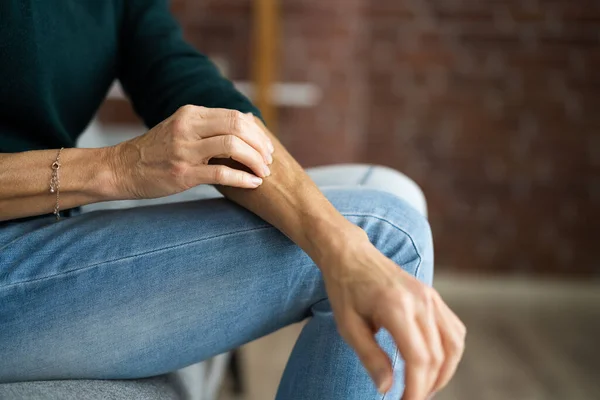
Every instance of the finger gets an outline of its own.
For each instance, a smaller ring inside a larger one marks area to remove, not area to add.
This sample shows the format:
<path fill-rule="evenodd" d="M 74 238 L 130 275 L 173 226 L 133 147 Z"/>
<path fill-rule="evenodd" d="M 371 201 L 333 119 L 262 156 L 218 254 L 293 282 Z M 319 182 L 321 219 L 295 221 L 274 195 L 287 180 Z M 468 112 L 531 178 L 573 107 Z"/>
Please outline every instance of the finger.
<path fill-rule="evenodd" d="M 442 344 L 444 349 L 445 359 L 440 369 L 437 380 L 433 387 L 432 393 L 438 392 L 446 386 L 455 373 L 464 351 L 464 343 L 465 333 L 464 326 L 445 304 L 438 296 L 434 301 L 438 320 Z M 458 320 L 459 325 L 455 321 Z"/>
<path fill-rule="evenodd" d="M 254 122 L 264 134 L 268 137 L 269 141 L 269 149 L 272 154 L 275 150 L 273 139 L 269 134 L 269 129 L 267 128 L 262 120 L 250 113 L 247 114 L 251 115 Z"/>
<path fill-rule="evenodd" d="M 267 148 L 269 152 L 269 154 L 270 164 L 273 160 L 272 155 L 273 154 L 275 150 L 274 146 L 273 141 L 269 136 L 268 134 L 268 130 L 265 126 L 260 119 L 257 118 L 254 114 L 250 113 L 246 113 L 246 115 L 250 118 L 252 122 L 258 129 L 267 139 Z"/>
<path fill-rule="evenodd" d="M 454 313 L 437 292 L 434 292 L 434 301 L 437 307 L 445 311 L 445 315 L 448 319 L 450 324 L 460 332 L 464 336 L 466 336 L 466 330 L 465 326 L 457 315 Z"/>
<path fill-rule="evenodd" d="M 247 115 L 235 110 L 213 108 L 200 108 L 195 115 L 196 116 L 192 125 L 201 137 L 208 137 L 227 134 L 236 136 L 243 140 L 251 146 L 262 155 L 266 163 L 270 164 L 272 160 L 271 150 L 273 147 L 271 140 L 259 126 L 255 122 L 253 116 Z"/>
<path fill-rule="evenodd" d="M 393 381 L 393 371 L 391 363 L 387 354 L 383 351 L 374 338 L 374 333 L 364 321 L 356 314 L 351 314 L 346 317 L 344 321 L 345 325 L 345 331 L 344 338 L 357 354 L 363 365 L 373 380 L 375 385 L 380 393 L 384 393 L 391 389 Z"/>
<path fill-rule="evenodd" d="M 432 298 L 428 296 L 425 302 L 423 311 L 418 314 L 417 320 L 430 354 L 430 364 L 427 372 L 428 376 L 427 384 L 428 388 L 427 393 L 431 394 L 438 379 L 439 373 L 444 361 L 445 355 L 436 318 L 436 309 Z"/>
<path fill-rule="evenodd" d="M 416 321 L 414 310 L 410 305 L 405 305 L 402 310 L 395 310 L 392 312 L 385 313 L 385 317 L 380 322 L 381 326 L 388 330 L 394 339 L 399 350 L 405 361 L 405 388 L 403 400 L 421 400 L 425 399 L 428 393 L 428 379 L 427 370 L 429 366 L 430 360 L 429 352 L 421 331 Z"/>
<path fill-rule="evenodd" d="M 244 141 L 237 137 L 232 135 L 220 135 L 201 140 L 196 143 L 195 148 L 201 160 L 207 160 L 213 158 L 231 158 L 250 168 L 257 176 L 262 177 L 270 176 L 270 170 L 260 154 L 253 148 Z"/>
<path fill-rule="evenodd" d="M 247 172 L 235 169 L 222 165 L 202 165 L 194 167 L 196 175 L 200 180 L 200 183 L 212 184 L 251 189 L 256 188 L 262 184 L 262 179 L 254 175 Z"/>

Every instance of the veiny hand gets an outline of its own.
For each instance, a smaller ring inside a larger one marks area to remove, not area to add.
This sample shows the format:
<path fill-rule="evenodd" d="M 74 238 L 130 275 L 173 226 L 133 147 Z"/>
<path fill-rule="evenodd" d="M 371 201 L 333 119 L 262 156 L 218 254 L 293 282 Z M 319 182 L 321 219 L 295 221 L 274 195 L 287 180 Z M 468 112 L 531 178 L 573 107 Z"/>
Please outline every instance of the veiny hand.
<path fill-rule="evenodd" d="M 422 283 L 403 270 L 377 250 L 369 241 L 362 230 L 349 240 L 346 248 L 325 260 L 326 268 L 322 268 L 326 287 L 340 334 L 355 350 L 381 393 L 391 389 L 393 379 L 392 366 L 388 356 L 377 344 L 373 335 L 381 328 L 385 328 L 392 336 L 406 364 L 406 369 L 404 400 L 425 400 L 445 386 L 452 377 L 463 354 L 466 329 L 463 324 L 444 302 L 436 291 Z"/>
<path fill-rule="evenodd" d="M 272 161 L 273 143 L 255 122 L 254 117 L 234 110 L 205 108 L 186 104 L 171 116 L 143 135 L 122 143 L 114 147 L 117 182 L 127 198 L 152 198 L 170 195 L 186 190 L 201 184 L 215 184 L 245 188 L 256 188 L 262 183 L 262 179 L 270 174 L 269 165 Z M 221 165 L 208 165 L 211 158 L 231 158 L 248 167 L 255 174 Z"/>

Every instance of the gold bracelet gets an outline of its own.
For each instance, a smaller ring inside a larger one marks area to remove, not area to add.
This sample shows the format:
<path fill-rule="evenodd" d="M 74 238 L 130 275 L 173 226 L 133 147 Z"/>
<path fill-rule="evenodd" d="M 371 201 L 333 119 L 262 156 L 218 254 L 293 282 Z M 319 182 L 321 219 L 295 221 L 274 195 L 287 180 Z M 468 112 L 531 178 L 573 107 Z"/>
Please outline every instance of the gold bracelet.
<path fill-rule="evenodd" d="M 61 153 L 64 148 L 59 149 L 57 154 L 56 159 L 51 165 L 52 173 L 50 180 L 50 193 L 56 193 L 56 200 L 53 214 L 56 216 L 56 220 L 60 220 L 60 209 L 59 205 L 60 195 L 60 180 L 59 171 L 61 166 L 60 161 L 60 157 Z"/>

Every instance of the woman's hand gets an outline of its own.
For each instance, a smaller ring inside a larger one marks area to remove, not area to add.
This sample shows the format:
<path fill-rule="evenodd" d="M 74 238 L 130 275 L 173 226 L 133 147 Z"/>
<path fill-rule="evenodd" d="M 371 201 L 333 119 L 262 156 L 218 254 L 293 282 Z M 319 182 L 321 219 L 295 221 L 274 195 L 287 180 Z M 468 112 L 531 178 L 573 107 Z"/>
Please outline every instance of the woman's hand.
<path fill-rule="evenodd" d="M 181 192 L 201 184 L 216 184 L 244 188 L 257 188 L 262 182 L 262 178 L 271 174 L 268 166 L 272 161 L 273 144 L 264 132 L 255 122 L 254 117 L 234 110 L 216 109 L 187 105 L 182 107 L 171 116 L 143 135 L 114 146 L 116 178 L 120 193 L 117 197 L 132 198 L 152 198 L 165 196 Z M 222 165 L 208 165 L 211 158 L 231 158 L 248 167 L 254 174 Z"/>
<path fill-rule="evenodd" d="M 369 241 L 364 231 L 352 233 L 343 250 L 323 259 L 321 263 L 326 287 L 340 334 L 355 350 L 381 393 L 391 388 L 393 378 L 391 362 L 386 354 L 378 345 L 373 335 L 381 328 L 385 328 L 393 337 L 406 364 L 404 400 L 425 400 L 445 386 L 453 375 L 462 356 L 466 332 L 465 326 L 443 301 L 437 292 L 414 278 L 377 250 Z"/>

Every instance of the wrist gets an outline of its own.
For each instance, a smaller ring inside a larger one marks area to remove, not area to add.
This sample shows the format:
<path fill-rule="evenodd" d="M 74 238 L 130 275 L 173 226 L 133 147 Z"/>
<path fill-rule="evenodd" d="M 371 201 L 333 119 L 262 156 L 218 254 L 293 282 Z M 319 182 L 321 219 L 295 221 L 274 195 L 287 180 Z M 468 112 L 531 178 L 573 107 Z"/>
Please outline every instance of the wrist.
<path fill-rule="evenodd" d="M 327 261 L 337 257 L 353 248 L 357 248 L 361 244 L 369 241 L 365 231 L 350 222 L 335 210 L 335 215 L 330 215 L 329 218 L 321 218 L 313 220 L 309 222 L 310 228 L 306 228 L 307 235 L 309 244 L 307 253 L 322 270 L 331 264 Z"/>
<path fill-rule="evenodd" d="M 109 161 L 107 148 L 71 148 L 63 150 L 61 158 L 61 167 L 60 172 L 62 177 L 60 190 L 64 195 L 69 193 L 80 196 L 85 203 L 91 203 L 116 199 L 116 195 L 113 183 L 114 181 L 114 175 Z"/>
<path fill-rule="evenodd" d="M 100 201 L 124 200 L 129 198 L 125 190 L 126 173 L 123 163 L 120 159 L 119 152 L 116 146 L 93 149 L 96 154 L 88 155 L 94 160 L 93 171 L 89 191 Z"/>

